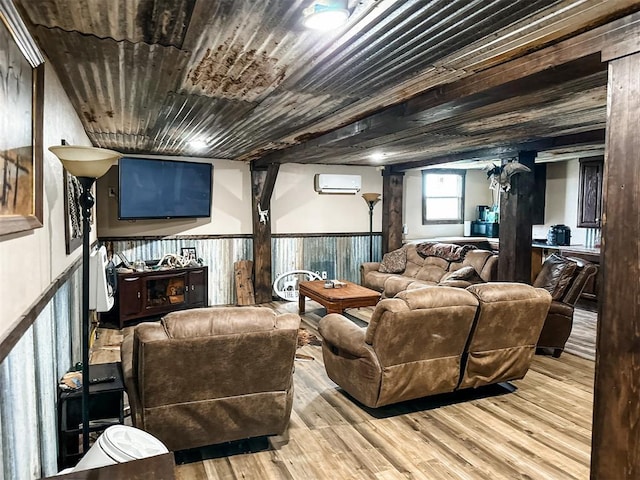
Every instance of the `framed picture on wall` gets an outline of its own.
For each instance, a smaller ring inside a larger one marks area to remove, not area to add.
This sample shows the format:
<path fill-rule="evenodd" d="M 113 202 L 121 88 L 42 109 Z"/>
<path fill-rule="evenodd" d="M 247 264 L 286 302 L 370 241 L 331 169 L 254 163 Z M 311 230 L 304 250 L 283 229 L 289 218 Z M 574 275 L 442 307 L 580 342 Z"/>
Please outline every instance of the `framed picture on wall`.
<path fill-rule="evenodd" d="M 194 247 L 182 247 L 181 250 L 181 256 L 188 258 L 190 260 L 197 260 L 196 248 Z"/>
<path fill-rule="evenodd" d="M 63 187 L 64 197 L 65 235 L 66 253 L 69 254 L 82 244 L 83 235 L 82 216 L 80 202 L 81 187 L 79 182 L 76 177 L 70 174 L 63 168 L 63 179 L 64 183 Z"/>
<path fill-rule="evenodd" d="M 10 21 L 4 16 L 0 16 L 0 56 L 6 61 L 0 62 L 0 76 L 3 80 L 3 87 L 0 91 L 0 173 L 2 180 L 0 187 L 0 235 L 40 228 L 43 224 L 43 191 L 42 158 L 43 145 L 42 130 L 44 87 L 44 66 L 41 62 L 37 67 L 35 60 L 29 61 L 24 53 L 29 49 L 24 45 L 19 45 L 11 32 L 19 31 L 15 26 L 4 23 Z"/>

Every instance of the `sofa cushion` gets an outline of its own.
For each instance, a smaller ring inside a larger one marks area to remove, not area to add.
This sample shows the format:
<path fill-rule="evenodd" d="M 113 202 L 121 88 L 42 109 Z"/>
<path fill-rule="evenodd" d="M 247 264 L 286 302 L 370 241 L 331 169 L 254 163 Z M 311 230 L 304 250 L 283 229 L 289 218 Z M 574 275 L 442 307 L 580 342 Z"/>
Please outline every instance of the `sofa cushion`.
<path fill-rule="evenodd" d="M 439 282 L 446 273 L 449 267 L 449 262 L 444 259 L 437 257 L 429 257 L 424 259 L 423 266 L 416 272 L 415 279 L 433 282 L 435 283 Z"/>
<path fill-rule="evenodd" d="M 533 286 L 546 289 L 552 296 L 553 300 L 561 300 L 571 281 L 577 267 L 577 263 L 559 255 L 553 254 L 544 261 L 542 268 L 535 280 Z"/>
<path fill-rule="evenodd" d="M 460 280 L 464 280 L 472 284 L 479 283 L 483 283 L 484 281 L 473 267 L 469 265 L 447 273 L 443 276 L 439 283 L 441 285 L 446 285 L 446 281 Z"/>
<path fill-rule="evenodd" d="M 401 248 L 385 254 L 379 267 L 378 271 L 384 273 L 400 273 L 404 272 L 407 263 L 406 250 L 403 248 Z"/>
<path fill-rule="evenodd" d="M 394 296 L 398 293 L 407 289 L 408 285 L 415 281 L 415 279 L 399 275 L 392 275 L 387 278 L 384 283 L 384 295 L 386 298 L 390 298 Z"/>
<path fill-rule="evenodd" d="M 384 285 L 386 280 L 390 277 L 396 274 L 383 273 L 376 270 L 366 272 L 365 278 L 365 282 L 364 286 L 368 288 L 376 290 L 380 292 L 384 291 Z"/>

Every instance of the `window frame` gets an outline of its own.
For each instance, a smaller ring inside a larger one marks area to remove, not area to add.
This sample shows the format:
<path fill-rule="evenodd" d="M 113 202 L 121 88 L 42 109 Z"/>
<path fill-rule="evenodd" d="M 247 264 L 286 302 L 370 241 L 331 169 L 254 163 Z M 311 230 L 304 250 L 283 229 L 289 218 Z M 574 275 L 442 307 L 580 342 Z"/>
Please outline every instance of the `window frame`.
<path fill-rule="evenodd" d="M 422 214 L 422 224 L 425 225 L 450 224 L 464 224 L 465 198 L 465 192 L 466 170 L 458 169 L 422 169 L 422 187 L 421 192 Z M 426 177 L 430 174 L 451 174 L 460 176 L 461 180 L 461 196 L 452 197 L 435 197 L 437 196 L 430 197 L 427 195 L 426 188 Z M 427 198 L 459 198 L 460 200 L 459 210 L 457 219 L 443 220 L 431 220 L 426 217 L 427 213 L 426 202 Z"/>

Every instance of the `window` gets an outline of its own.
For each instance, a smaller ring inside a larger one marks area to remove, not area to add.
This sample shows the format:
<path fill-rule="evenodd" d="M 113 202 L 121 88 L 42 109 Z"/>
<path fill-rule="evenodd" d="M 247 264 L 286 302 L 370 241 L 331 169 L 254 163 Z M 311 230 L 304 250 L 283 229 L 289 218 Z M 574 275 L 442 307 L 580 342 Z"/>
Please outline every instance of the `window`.
<path fill-rule="evenodd" d="M 422 170 L 423 190 L 423 225 L 430 224 L 463 224 L 465 171 L 434 169 L 433 170 Z"/>

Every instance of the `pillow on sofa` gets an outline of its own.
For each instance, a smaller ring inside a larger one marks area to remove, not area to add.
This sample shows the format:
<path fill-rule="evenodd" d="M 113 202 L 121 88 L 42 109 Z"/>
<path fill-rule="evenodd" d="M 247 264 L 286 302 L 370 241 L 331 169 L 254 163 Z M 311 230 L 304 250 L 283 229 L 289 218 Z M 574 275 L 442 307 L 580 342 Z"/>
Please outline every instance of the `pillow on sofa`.
<path fill-rule="evenodd" d="M 533 286 L 546 289 L 552 296 L 553 300 L 560 300 L 563 296 L 572 281 L 574 273 L 577 267 L 577 263 L 567 258 L 557 254 L 554 254 L 546 258 L 541 269 L 534 282 Z"/>
<path fill-rule="evenodd" d="M 406 251 L 403 247 L 394 251 L 388 253 L 384 255 L 381 263 L 379 267 L 378 271 L 382 273 L 401 273 L 405 271 L 406 265 Z"/>
<path fill-rule="evenodd" d="M 480 283 L 484 283 L 484 281 L 472 266 L 466 266 L 461 268 L 454 271 L 448 273 L 443 276 L 438 285 L 446 285 L 447 281 L 463 280 L 472 284 Z"/>

